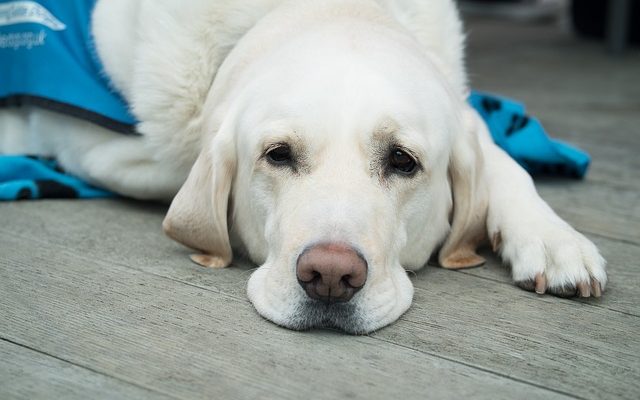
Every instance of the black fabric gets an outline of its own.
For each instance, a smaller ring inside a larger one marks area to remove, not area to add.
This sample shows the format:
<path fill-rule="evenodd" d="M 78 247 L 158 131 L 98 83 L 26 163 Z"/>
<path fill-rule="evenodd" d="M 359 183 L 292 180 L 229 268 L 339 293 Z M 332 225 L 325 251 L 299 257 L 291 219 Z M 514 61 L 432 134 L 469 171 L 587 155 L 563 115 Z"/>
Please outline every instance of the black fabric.
<path fill-rule="evenodd" d="M 31 199 L 33 196 L 31 189 L 27 188 L 22 188 L 18 193 L 16 197 L 16 200 L 24 200 Z"/>
<path fill-rule="evenodd" d="M 529 121 L 529 117 L 525 115 L 523 116 L 518 115 L 514 115 L 511 120 L 511 123 L 505 133 L 507 137 L 512 135 L 513 134 L 522 130 L 528 125 Z"/>
<path fill-rule="evenodd" d="M 482 107 L 487 114 L 491 114 L 495 111 L 500 111 L 502 107 L 502 103 L 498 100 L 487 97 L 486 97 L 482 99 L 481 104 Z"/>
<path fill-rule="evenodd" d="M 78 198 L 78 192 L 74 188 L 53 180 L 35 180 L 35 183 L 40 193 L 40 198 Z"/>
<path fill-rule="evenodd" d="M 138 135 L 134 125 L 126 124 L 82 108 L 67 104 L 36 96 L 28 95 L 16 95 L 4 98 L 0 98 L 0 107 L 18 107 L 27 105 L 40 107 L 47 110 L 57 112 L 88 121 L 105 128 L 120 133 L 132 135 Z"/>

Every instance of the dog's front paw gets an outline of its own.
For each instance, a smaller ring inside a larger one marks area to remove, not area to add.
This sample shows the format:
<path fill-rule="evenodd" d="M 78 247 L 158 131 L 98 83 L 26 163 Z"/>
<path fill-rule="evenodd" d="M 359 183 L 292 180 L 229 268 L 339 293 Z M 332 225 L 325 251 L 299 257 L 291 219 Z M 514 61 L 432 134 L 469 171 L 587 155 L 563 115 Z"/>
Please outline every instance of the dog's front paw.
<path fill-rule="evenodd" d="M 584 297 L 600 297 L 607 281 L 605 269 L 606 263 L 593 243 L 566 223 L 557 218 L 544 218 L 526 223 L 521 222 L 514 226 L 493 233 L 492 240 L 494 250 L 500 250 L 503 260 L 511 264 L 513 277 L 517 285 L 521 288 L 541 294 L 548 293 L 563 297 L 579 296 Z"/>

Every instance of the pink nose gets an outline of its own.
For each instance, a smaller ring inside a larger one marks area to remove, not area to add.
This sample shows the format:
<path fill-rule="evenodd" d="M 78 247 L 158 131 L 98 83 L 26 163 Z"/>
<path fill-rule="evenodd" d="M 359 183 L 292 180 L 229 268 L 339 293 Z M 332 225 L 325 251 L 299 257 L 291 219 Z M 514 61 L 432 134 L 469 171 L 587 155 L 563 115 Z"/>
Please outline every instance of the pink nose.
<path fill-rule="evenodd" d="M 335 302 L 348 302 L 356 292 L 364 286 L 367 278 L 367 263 L 359 253 L 347 245 L 334 243 L 326 243 L 312 246 L 304 251 L 298 259 L 297 264 L 297 279 L 309 297 L 328 303 Z"/>

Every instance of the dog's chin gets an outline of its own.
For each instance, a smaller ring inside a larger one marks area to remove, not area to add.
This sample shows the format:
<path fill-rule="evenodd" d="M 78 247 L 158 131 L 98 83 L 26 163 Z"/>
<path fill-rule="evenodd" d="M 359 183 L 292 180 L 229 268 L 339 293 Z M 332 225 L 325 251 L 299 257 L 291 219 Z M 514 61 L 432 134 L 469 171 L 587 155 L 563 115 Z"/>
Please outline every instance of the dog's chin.
<path fill-rule="evenodd" d="M 307 330 L 315 328 L 325 328 L 336 329 L 353 334 L 362 334 L 368 332 L 366 325 L 355 303 L 337 303 L 327 304 L 316 300 L 308 299 L 303 299 L 296 307 L 293 313 L 290 314 L 281 325 L 287 328 L 297 330 Z"/>
<path fill-rule="evenodd" d="M 401 273 L 394 274 L 378 291 L 371 288 L 365 288 L 354 296 L 350 302 L 327 304 L 321 301 L 310 299 L 299 288 L 290 286 L 288 291 L 283 288 L 275 292 L 266 289 L 265 285 L 268 268 L 260 267 L 249 279 L 247 291 L 249 299 L 259 314 L 265 318 L 283 327 L 294 330 L 307 330 L 315 328 L 326 328 L 340 330 L 350 334 L 366 334 L 381 328 L 394 322 L 410 307 L 413 295 L 413 286 L 403 269 Z"/>

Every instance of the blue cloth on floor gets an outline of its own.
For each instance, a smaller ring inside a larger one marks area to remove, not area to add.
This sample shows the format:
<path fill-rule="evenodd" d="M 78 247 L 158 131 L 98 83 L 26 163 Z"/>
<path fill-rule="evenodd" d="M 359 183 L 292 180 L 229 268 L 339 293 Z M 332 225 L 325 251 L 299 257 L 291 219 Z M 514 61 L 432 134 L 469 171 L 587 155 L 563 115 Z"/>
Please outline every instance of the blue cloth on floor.
<path fill-rule="evenodd" d="M 495 142 L 502 148 L 531 174 L 547 174 L 581 178 L 585 176 L 590 160 L 589 156 L 584 152 L 559 141 L 549 138 L 538 121 L 526 115 L 523 105 L 505 98 L 478 92 L 473 92 L 469 99 L 470 104 L 476 109 L 486 122 Z M 24 156 L 0 156 L 0 200 L 10 200 L 48 198 L 88 198 L 111 197 L 115 194 L 91 186 L 79 179 L 64 173 L 52 159 Z"/>
<path fill-rule="evenodd" d="M 58 166 L 55 160 L 48 158 L 29 156 L 16 156 L 2 155 L 0 159 L 0 200 L 15 200 L 49 198 L 90 198 L 113 197 L 113 193 L 94 187 L 83 181 L 62 171 Z"/>
<path fill-rule="evenodd" d="M 581 179 L 585 176 L 590 162 L 590 156 L 585 152 L 561 141 L 549 138 L 541 124 L 535 119 L 526 114 L 524 105 L 506 98 L 490 94 L 473 91 L 468 100 L 479 113 L 485 121 L 496 144 L 503 149 L 517 162 L 532 175 L 551 175 L 577 178 Z"/>

